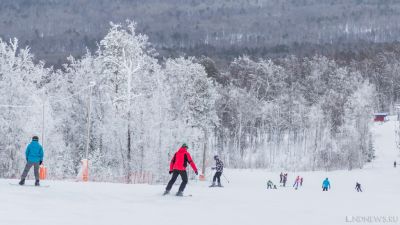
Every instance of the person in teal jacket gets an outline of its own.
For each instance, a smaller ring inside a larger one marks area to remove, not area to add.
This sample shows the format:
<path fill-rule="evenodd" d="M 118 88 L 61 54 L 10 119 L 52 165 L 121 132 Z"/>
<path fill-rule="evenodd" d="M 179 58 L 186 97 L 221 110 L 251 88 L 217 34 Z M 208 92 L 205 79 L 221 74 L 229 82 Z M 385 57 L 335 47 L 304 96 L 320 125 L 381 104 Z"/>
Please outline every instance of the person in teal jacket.
<path fill-rule="evenodd" d="M 329 191 L 327 190 L 331 188 L 331 187 L 330 183 L 327 177 L 323 182 L 322 185 L 323 191 Z"/>
<path fill-rule="evenodd" d="M 21 182 L 20 180 L 19 184 L 24 186 L 26 177 L 29 171 L 32 166 L 34 167 L 35 182 L 35 186 L 39 186 L 39 166 L 42 164 L 44 155 L 43 149 L 41 145 L 38 143 L 39 139 L 37 136 L 33 136 L 32 139 L 31 143 L 27 146 L 25 153 L 26 158 L 27 162 L 24 170 L 21 177 Z"/>

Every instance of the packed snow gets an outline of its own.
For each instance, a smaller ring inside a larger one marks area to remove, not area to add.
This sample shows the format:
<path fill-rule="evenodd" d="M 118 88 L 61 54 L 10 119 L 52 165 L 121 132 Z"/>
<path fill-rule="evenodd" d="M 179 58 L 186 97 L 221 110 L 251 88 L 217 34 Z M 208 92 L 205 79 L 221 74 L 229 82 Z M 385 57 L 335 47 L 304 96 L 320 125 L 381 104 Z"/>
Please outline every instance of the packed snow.
<path fill-rule="evenodd" d="M 375 217 L 374 224 L 380 224 L 379 219 L 393 219 L 395 223 L 399 223 L 400 212 L 399 208 L 400 198 L 400 168 L 393 168 L 394 160 L 400 161 L 396 144 L 396 128 L 398 123 L 393 116 L 389 122 L 375 124 L 373 130 L 375 142 L 376 159 L 362 169 L 325 172 L 324 171 L 312 172 L 289 171 L 288 184 L 285 188 L 279 186 L 279 171 L 253 170 L 225 170 L 224 175 L 230 180 L 229 184 L 222 176 L 224 188 L 208 188 L 209 182 L 190 181 L 185 191 L 186 196 L 192 193 L 193 197 L 177 197 L 173 195 L 178 189 L 177 184 L 173 188 L 170 195 L 162 196 L 165 185 L 99 183 L 91 182 L 86 183 L 66 181 L 42 181 L 43 185 L 47 184 L 51 187 L 13 186 L 8 183 L 17 183 L 17 180 L 0 180 L 0 224 L 9 225 L 69 225 L 73 224 L 98 225 L 136 224 L 145 225 L 172 225 L 181 224 L 202 225 L 225 224 L 233 225 L 252 224 L 285 224 L 332 225 L 353 223 L 364 224 L 360 219 Z M 304 176 L 304 184 L 296 191 L 292 186 L 296 175 Z M 322 192 L 321 188 L 322 180 L 327 177 L 330 179 L 332 188 L 327 192 Z M 269 178 L 278 186 L 278 190 L 266 190 L 266 183 Z M 362 194 L 355 191 L 355 182 L 360 182 L 363 189 Z M 27 184 L 34 183 L 30 179 Z"/>

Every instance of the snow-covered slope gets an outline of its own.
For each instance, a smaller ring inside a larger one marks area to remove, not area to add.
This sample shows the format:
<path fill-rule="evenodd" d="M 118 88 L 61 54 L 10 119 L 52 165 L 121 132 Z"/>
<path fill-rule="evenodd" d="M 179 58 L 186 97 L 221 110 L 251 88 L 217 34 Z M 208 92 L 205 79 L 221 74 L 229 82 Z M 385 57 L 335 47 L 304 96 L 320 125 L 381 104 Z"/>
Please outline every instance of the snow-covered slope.
<path fill-rule="evenodd" d="M 16 184 L 17 180 L 0 180 L 0 224 L 9 225 L 79 225 L 117 225 L 121 224 L 160 225 L 173 225 L 180 224 L 201 225 L 224 224 L 235 225 L 250 224 L 254 225 L 269 224 L 305 224 L 309 225 L 346 224 L 362 217 L 368 219 L 374 216 L 396 219 L 400 216 L 400 168 L 393 169 L 393 161 L 399 159 L 395 144 L 395 129 L 399 123 L 393 120 L 382 124 L 375 124 L 374 128 L 376 160 L 361 170 L 325 172 L 305 172 L 289 173 L 289 187 L 272 190 L 266 190 L 266 179 L 272 179 L 276 184 L 279 178 L 278 174 L 262 170 L 227 170 L 225 174 L 230 180 L 229 184 L 225 182 L 225 188 L 208 188 L 209 183 L 192 181 L 185 190 L 186 194 L 193 194 L 193 197 L 160 196 L 165 186 L 157 185 L 135 185 L 100 183 L 81 183 L 58 181 L 46 181 L 41 183 L 51 184 L 51 188 L 22 187 L 9 185 L 10 181 Z M 297 191 L 290 187 L 296 175 L 304 176 L 304 186 Z M 321 192 L 321 183 L 326 176 L 331 180 L 332 189 L 328 192 Z M 356 181 L 361 182 L 364 192 L 359 194 L 354 189 Z M 176 185 L 172 191 L 178 190 Z M 374 224 L 380 224 L 376 220 Z"/>
<path fill-rule="evenodd" d="M 396 119 L 396 117 L 390 117 L 390 121 L 383 123 L 375 123 L 373 131 L 375 139 L 374 143 L 376 154 L 376 159 L 371 165 L 376 168 L 382 169 L 389 168 L 393 168 L 393 163 L 396 158 L 399 159 L 399 152 L 396 147 L 396 132 L 399 128 L 399 123 Z"/>

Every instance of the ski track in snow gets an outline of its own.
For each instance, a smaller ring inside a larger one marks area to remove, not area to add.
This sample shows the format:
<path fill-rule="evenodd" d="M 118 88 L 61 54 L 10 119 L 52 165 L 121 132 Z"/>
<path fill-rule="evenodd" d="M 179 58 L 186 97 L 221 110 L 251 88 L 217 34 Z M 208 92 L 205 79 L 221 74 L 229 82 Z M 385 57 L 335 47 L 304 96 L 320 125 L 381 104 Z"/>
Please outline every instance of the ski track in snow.
<path fill-rule="evenodd" d="M 289 172 L 288 187 L 271 190 L 266 190 L 266 180 L 271 179 L 279 186 L 279 172 L 270 172 L 266 170 L 226 170 L 224 174 L 230 178 L 230 184 L 224 182 L 225 188 L 208 188 L 209 182 L 189 181 L 185 194 L 193 194 L 193 197 L 185 198 L 173 196 L 179 186 L 174 186 L 169 196 L 162 196 L 165 185 L 93 183 L 82 183 L 63 181 L 43 181 L 42 184 L 49 184 L 51 188 L 19 187 L 8 185 L 19 181 L 0 179 L 0 225 L 108 225 L 131 224 L 148 225 L 174 225 L 184 223 L 194 225 L 216 225 L 227 224 L 231 225 L 296 224 L 318 225 L 357 224 L 364 223 L 345 221 L 353 216 L 385 216 L 400 217 L 400 168 L 393 169 L 394 160 L 400 161 L 395 142 L 395 128 L 398 124 L 392 116 L 390 122 L 374 125 L 376 159 L 361 170 L 323 172 Z M 304 185 L 297 191 L 291 187 L 297 174 L 304 177 Z M 324 177 L 329 177 L 333 188 L 328 192 L 321 192 L 321 185 Z M 356 180 L 362 184 L 363 193 L 356 193 L 355 188 Z"/>

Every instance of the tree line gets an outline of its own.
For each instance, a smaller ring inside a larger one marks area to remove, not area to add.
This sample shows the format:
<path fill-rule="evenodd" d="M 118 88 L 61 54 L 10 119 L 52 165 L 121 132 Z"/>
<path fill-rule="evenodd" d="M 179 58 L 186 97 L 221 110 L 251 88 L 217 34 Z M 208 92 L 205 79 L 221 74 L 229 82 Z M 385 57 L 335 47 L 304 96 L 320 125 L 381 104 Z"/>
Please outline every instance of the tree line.
<path fill-rule="evenodd" d="M 62 69 L 46 68 L 42 62 L 37 63 L 28 48 L 18 48 L 18 40 L 0 41 L 0 78 L 2 107 L 0 113 L 2 121 L 0 129 L 4 136 L 0 141 L 0 177 L 18 177 L 24 161 L 24 148 L 33 134 L 42 135 L 45 152 L 45 163 L 49 168 L 50 177 L 59 179 L 72 178 L 79 174 L 81 159 L 85 157 L 87 125 L 90 129 L 89 154 L 91 179 L 104 181 L 133 182 L 134 174 L 147 172 L 152 174 L 154 182 L 162 182 L 168 175 L 168 163 L 174 151 L 184 142 L 188 144 L 193 157 L 197 163 L 207 165 L 214 154 L 218 154 L 229 168 L 260 168 L 305 170 L 359 168 L 374 158 L 374 153 L 370 127 L 373 112 L 396 101 L 395 93 L 398 86 L 396 75 L 398 60 L 388 53 L 377 56 L 379 63 L 366 59 L 354 60 L 347 64 L 319 55 L 308 57 L 289 56 L 273 59 L 263 58 L 255 59 L 248 56 L 237 57 L 224 69 L 219 68 L 214 61 L 206 57 L 180 57 L 159 59 L 157 51 L 151 45 L 146 35 L 138 33 L 135 22 L 128 21 L 122 24 L 113 24 L 94 52 L 89 51 L 81 58 L 70 57 Z M 383 72 L 385 79 L 378 79 Z M 92 109 L 88 115 L 89 102 Z"/>

